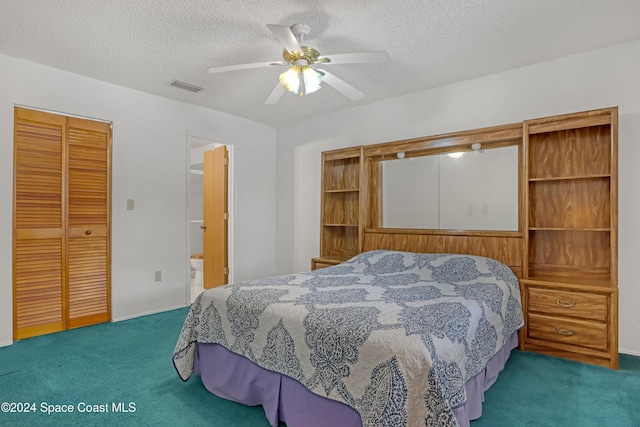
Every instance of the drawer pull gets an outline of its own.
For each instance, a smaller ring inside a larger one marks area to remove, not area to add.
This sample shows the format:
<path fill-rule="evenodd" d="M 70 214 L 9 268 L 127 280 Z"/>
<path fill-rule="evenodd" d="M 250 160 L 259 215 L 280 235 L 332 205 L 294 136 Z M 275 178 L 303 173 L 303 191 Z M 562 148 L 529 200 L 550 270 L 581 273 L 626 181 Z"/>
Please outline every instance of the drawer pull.
<path fill-rule="evenodd" d="M 575 301 L 570 302 L 566 303 L 559 301 L 561 300 L 556 300 L 556 304 L 561 307 L 568 308 L 574 307 L 576 303 Z"/>
<path fill-rule="evenodd" d="M 556 333 L 557 333 L 564 336 L 572 336 L 576 333 L 575 332 L 574 330 L 566 330 L 555 327 L 555 329 Z"/>

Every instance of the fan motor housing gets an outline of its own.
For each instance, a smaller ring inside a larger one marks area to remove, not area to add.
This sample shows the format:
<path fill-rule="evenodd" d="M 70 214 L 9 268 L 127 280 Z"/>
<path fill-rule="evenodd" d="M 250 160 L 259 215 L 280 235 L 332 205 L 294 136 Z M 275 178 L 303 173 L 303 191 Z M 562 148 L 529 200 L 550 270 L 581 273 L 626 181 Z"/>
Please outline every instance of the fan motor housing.
<path fill-rule="evenodd" d="M 294 65 L 300 60 L 306 60 L 309 65 L 318 62 L 325 62 L 318 60 L 320 54 L 315 48 L 306 46 L 301 46 L 303 51 L 301 55 L 300 52 L 290 52 L 285 49 L 283 52 L 283 58 L 286 63 Z"/>

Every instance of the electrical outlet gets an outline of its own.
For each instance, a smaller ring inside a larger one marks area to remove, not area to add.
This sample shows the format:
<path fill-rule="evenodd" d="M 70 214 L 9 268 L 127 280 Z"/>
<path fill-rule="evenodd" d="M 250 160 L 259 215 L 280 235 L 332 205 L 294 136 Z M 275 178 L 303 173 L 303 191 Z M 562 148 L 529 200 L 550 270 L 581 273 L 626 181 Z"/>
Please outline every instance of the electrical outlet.
<path fill-rule="evenodd" d="M 162 272 L 160 271 L 155 271 L 155 280 L 156 282 L 160 282 L 162 279 Z"/>
<path fill-rule="evenodd" d="M 127 210 L 134 210 L 134 199 L 127 199 Z"/>

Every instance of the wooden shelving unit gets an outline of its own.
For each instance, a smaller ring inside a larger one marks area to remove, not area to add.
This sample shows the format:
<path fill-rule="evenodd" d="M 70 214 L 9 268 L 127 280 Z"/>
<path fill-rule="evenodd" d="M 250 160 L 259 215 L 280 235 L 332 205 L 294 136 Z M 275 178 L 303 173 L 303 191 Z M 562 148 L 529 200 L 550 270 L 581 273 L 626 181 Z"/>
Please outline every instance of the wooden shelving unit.
<path fill-rule="evenodd" d="M 520 348 L 618 369 L 618 272 L 617 164 L 618 111 L 615 107 L 524 121 L 522 125 L 516 124 L 323 152 L 322 163 L 320 257 L 312 259 L 312 269 L 335 265 L 365 250 L 380 248 L 424 252 L 470 253 L 495 258 L 509 266 L 520 279 L 526 327 L 520 331 Z M 430 230 L 386 229 L 381 226 L 380 197 L 381 173 L 377 165 L 386 155 L 395 156 L 401 152 L 408 156 L 420 156 L 467 149 L 472 142 L 482 142 L 482 148 L 521 144 L 520 171 L 520 230 L 510 233 L 470 230 Z"/>
<path fill-rule="evenodd" d="M 618 364 L 617 285 L 617 108 L 610 108 L 528 121 L 524 121 L 524 135 L 526 174 L 526 218 L 524 274 L 522 282 L 526 326 L 521 337 L 521 347 L 525 350 L 535 351 L 616 368 Z"/>
<path fill-rule="evenodd" d="M 322 156 L 321 225 L 320 236 L 321 240 L 320 257 L 312 259 L 312 269 L 320 268 L 337 264 L 354 256 L 360 252 L 362 244 L 361 216 L 362 152 L 362 146 L 324 152 Z"/>

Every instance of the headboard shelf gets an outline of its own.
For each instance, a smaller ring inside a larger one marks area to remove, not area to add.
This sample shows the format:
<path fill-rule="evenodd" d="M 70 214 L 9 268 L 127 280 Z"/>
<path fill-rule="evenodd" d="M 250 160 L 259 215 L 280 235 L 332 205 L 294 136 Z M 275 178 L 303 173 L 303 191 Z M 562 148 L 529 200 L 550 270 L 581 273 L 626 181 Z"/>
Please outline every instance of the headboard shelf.
<path fill-rule="evenodd" d="M 408 235 L 415 234 L 446 235 L 474 236 L 491 237 L 522 237 L 522 233 L 518 231 L 494 231 L 490 230 L 486 231 L 476 230 L 459 230 L 437 229 L 419 229 L 397 228 L 365 228 L 364 233 L 389 234 L 404 234 Z"/>
<path fill-rule="evenodd" d="M 388 142 L 364 146 L 364 157 L 369 158 L 402 152 L 405 152 L 409 156 L 413 156 L 446 152 L 457 151 L 463 146 L 468 150 L 471 144 L 476 142 L 482 144 L 491 143 L 494 147 L 513 145 L 513 141 L 522 141 L 522 123 L 511 124 L 437 135 L 414 138 L 391 142 Z"/>

